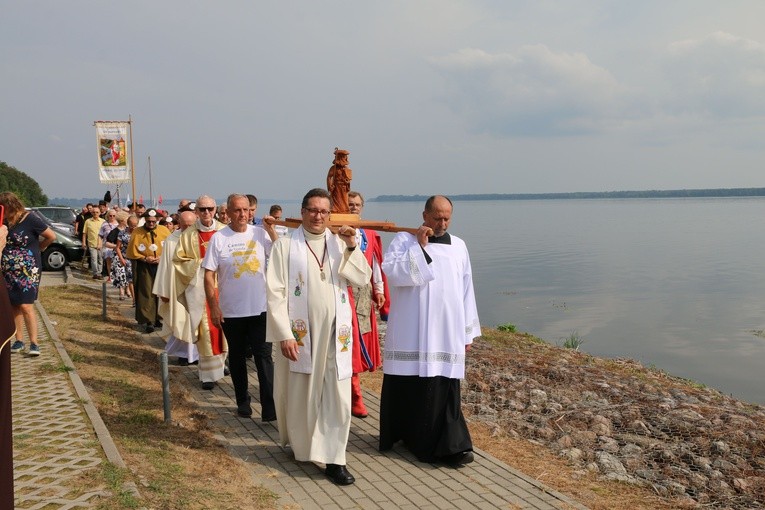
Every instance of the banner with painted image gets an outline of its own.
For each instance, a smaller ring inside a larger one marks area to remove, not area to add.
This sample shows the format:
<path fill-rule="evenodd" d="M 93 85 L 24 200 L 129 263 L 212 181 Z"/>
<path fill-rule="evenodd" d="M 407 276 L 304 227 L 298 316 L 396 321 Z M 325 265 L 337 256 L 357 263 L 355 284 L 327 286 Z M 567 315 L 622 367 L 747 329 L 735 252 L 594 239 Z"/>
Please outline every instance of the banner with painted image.
<path fill-rule="evenodd" d="M 99 175 L 100 183 L 117 183 L 130 181 L 131 175 L 129 169 L 130 165 L 128 141 L 129 122 L 113 122 L 95 121 L 98 151 Z"/>

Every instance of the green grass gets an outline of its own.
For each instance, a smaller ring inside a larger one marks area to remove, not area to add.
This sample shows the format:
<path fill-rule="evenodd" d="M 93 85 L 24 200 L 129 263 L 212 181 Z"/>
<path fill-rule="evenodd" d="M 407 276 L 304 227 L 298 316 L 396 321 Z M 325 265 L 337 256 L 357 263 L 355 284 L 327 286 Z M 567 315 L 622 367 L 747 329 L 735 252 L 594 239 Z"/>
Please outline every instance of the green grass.
<path fill-rule="evenodd" d="M 500 331 L 505 332 L 515 333 L 516 331 L 516 326 L 511 323 L 507 323 L 505 324 L 498 325 L 496 329 Z"/>
<path fill-rule="evenodd" d="M 573 331 L 568 337 L 564 339 L 562 346 L 563 348 L 570 349 L 578 351 L 580 346 L 584 343 L 584 339 L 576 332 L 578 331 Z"/>
<path fill-rule="evenodd" d="M 62 362 L 59 362 L 59 364 L 55 365 L 49 362 L 47 362 L 40 365 L 40 369 L 47 372 L 70 372 L 75 370 L 73 367 L 69 366 Z"/>
<path fill-rule="evenodd" d="M 106 483 L 109 489 L 116 497 L 121 508 L 138 508 L 140 503 L 131 492 L 124 489 L 123 485 L 129 472 L 127 469 L 122 469 L 109 462 L 103 462 L 101 476 Z M 113 508 L 113 500 L 106 504 L 109 508 Z"/>

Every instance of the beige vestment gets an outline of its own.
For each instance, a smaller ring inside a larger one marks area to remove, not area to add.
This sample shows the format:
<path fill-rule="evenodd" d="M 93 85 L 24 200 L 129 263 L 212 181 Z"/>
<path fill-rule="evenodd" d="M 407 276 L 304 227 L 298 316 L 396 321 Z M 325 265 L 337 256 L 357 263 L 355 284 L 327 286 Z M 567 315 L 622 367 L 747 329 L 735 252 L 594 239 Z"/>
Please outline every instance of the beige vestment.
<path fill-rule="evenodd" d="M 370 280 L 371 269 L 360 249 L 347 250 L 342 240 L 328 230 L 323 234 L 315 234 L 305 231 L 305 240 L 321 261 L 325 241 L 339 243 L 342 257 L 335 261 L 328 254 L 325 263 L 326 281 L 321 281 L 319 264 L 308 251 L 307 258 L 308 326 L 312 340 L 312 373 L 308 374 L 290 371 L 289 360 L 283 356 L 279 348 L 280 341 L 293 338 L 288 309 L 289 297 L 294 290 L 289 273 L 290 238 L 280 238 L 273 243 L 267 274 L 268 309 L 267 318 L 267 341 L 277 344 L 275 359 L 274 397 L 281 445 L 291 445 L 296 460 L 346 465 L 345 453 L 351 422 L 351 379 L 338 380 L 336 360 L 335 318 L 335 291 L 339 292 L 348 282 L 358 286 Z"/>
<path fill-rule="evenodd" d="M 158 304 L 158 314 L 162 319 L 163 328 L 160 332 L 160 336 L 164 337 L 167 344 L 166 349 L 169 355 L 184 357 L 193 362 L 198 356 L 192 342 L 193 335 L 188 314 L 184 306 L 179 303 L 176 298 L 177 294 L 175 272 L 173 265 L 173 256 L 181 234 L 181 230 L 176 230 L 165 239 L 152 290 L 153 294 L 168 301 L 161 299 Z M 189 344 L 186 350 L 181 346 L 185 344 Z"/>

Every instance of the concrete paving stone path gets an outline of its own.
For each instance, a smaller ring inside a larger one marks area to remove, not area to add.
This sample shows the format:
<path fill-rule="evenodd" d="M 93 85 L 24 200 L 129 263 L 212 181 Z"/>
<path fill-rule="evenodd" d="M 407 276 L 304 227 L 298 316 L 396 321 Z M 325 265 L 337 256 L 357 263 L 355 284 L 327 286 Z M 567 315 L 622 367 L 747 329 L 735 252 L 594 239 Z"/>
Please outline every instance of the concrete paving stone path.
<path fill-rule="evenodd" d="M 356 484 L 346 487 L 337 487 L 326 478 L 320 465 L 296 462 L 289 449 L 278 445 L 278 433 L 275 423 L 262 423 L 261 418 L 255 365 L 249 361 L 250 391 L 253 398 L 253 418 L 237 417 L 233 387 L 228 377 L 220 381 L 213 390 L 201 390 L 196 367 L 171 366 L 171 379 L 187 386 L 200 408 L 210 416 L 218 439 L 232 454 L 245 462 L 255 481 L 278 495 L 277 509 L 494 509 L 498 508 L 546 510 L 563 509 L 587 509 L 583 505 L 508 466 L 485 452 L 475 449 L 475 462 L 457 469 L 418 462 L 400 443 L 390 452 L 378 453 L 379 397 L 366 390 L 364 396 L 370 416 L 365 419 L 353 418 L 348 448 L 348 468 L 356 478 Z M 81 468 L 87 469 L 101 462 L 104 454 L 96 447 L 100 440 L 112 462 L 122 462 L 107 432 L 97 435 L 90 419 L 101 420 L 85 412 L 83 401 L 72 384 L 65 384 L 67 373 L 54 373 L 42 384 L 35 364 L 61 362 L 51 344 L 44 340 L 41 359 L 14 358 L 14 436 L 19 435 L 18 462 L 15 473 L 18 508 L 39 508 L 33 504 L 59 497 L 63 504 L 46 508 L 67 508 L 86 507 L 105 489 L 97 488 L 76 495 L 75 502 L 66 506 L 67 490 L 59 488 Z M 25 439 L 47 437 L 61 452 L 54 456 L 32 450 L 41 444 L 36 439 L 25 443 Z M 116 291 L 108 285 L 107 292 L 127 317 L 134 311 L 128 303 L 116 301 Z M 76 273 L 69 281 L 100 289 L 100 283 L 80 279 Z M 162 345 L 155 333 L 142 336 L 150 345 Z M 47 405 L 44 412 L 31 410 L 30 402 Z M 46 470 L 44 477 L 39 470 L 58 461 L 63 464 Z M 39 489 L 41 479 L 51 484 L 49 489 Z M 26 385 L 32 394 L 17 392 Z M 61 412 L 61 418 L 51 419 L 53 412 Z M 41 335 L 48 333 L 41 322 Z"/>
<path fill-rule="evenodd" d="M 82 477 L 98 467 L 106 458 L 92 423 L 85 409 L 85 401 L 75 389 L 70 376 L 71 360 L 63 361 L 38 309 L 40 356 L 31 358 L 27 353 L 30 341 L 24 336 L 26 351 L 12 355 L 11 363 L 13 400 L 14 486 L 15 509 L 57 508 L 62 509 L 90 507 L 107 491 L 105 486 L 83 486 Z"/>

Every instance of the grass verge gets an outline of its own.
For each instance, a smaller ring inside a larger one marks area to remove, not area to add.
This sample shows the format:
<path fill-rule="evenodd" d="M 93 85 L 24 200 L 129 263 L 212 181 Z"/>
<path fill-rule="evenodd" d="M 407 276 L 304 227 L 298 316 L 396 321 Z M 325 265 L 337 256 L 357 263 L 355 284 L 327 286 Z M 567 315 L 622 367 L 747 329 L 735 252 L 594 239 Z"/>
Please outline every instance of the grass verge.
<path fill-rule="evenodd" d="M 273 508 L 276 495 L 253 482 L 250 472 L 241 461 L 230 456 L 225 448 L 216 441 L 208 424 L 209 419 L 188 396 L 183 386 L 171 383 L 174 423 L 164 424 L 161 385 L 159 379 L 158 351 L 144 344 L 129 320 L 125 319 L 114 305 L 109 304 L 107 322 L 101 320 L 101 292 L 75 285 L 45 288 L 41 300 L 47 312 L 57 323 L 56 330 L 75 366 L 49 366 L 46 370 L 67 371 L 74 367 L 87 388 L 129 469 L 120 469 L 106 461 L 74 483 L 84 486 L 106 485 L 109 494 L 99 501 L 99 509 L 159 508 L 171 510 L 212 508 L 231 509 L 250 509 Z M 126 482 L 132 482 L 138 487 L 140 498 L 123 488 Z"/>

